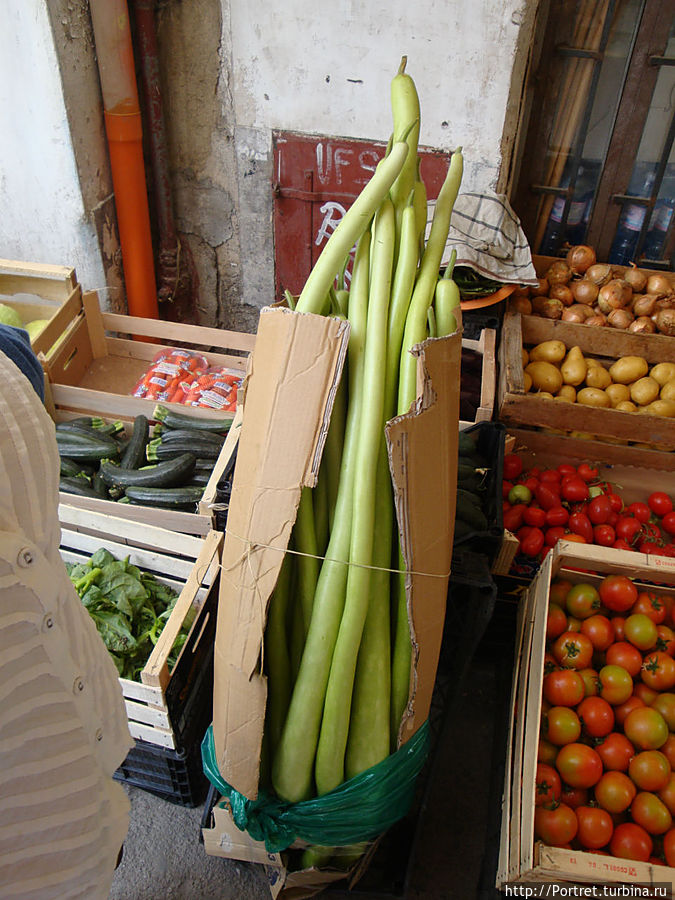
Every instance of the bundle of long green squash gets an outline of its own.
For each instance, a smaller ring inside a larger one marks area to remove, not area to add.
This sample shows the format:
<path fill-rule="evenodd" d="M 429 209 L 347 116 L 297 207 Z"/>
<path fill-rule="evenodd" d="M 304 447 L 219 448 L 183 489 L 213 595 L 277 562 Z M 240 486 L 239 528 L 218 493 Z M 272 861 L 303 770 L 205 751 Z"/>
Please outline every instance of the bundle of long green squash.
<path fill-rule="evenodd" d="M 263 648 L 268 685 L 264 751 L 272 787 L 279 797 L 291 802 L 322 795 L 384 759 L 396 748 L 399 729 L 408 700 L 411 660 L 411 643 L 403 571 L 385 440 L 384 422 L 408 411 L 416 398 L 416 360 L 410 349 L 430 336 L 443 336 L 457 330 L 453 311 L 459 304 L 459 293 L 451 277 L 440 277 L 440 265 L 463 169 L 461 149 L 454 152 L 435 206 L 430 233 L 426 243 L 427 195 L 419 170 L 420 106 L 415 84 L 405 70 L 405 57 L 391 85 L 393 136 L 373 176 L 333 232 L 295 304 L 296 311 L 346 317 L 351 325 L 346 371 L 337 394 L 316 488 L 303 490 L 291 540 L 270 604 Z M 348 293 L 340 280 L 348 253 L 357 243 Z"/>

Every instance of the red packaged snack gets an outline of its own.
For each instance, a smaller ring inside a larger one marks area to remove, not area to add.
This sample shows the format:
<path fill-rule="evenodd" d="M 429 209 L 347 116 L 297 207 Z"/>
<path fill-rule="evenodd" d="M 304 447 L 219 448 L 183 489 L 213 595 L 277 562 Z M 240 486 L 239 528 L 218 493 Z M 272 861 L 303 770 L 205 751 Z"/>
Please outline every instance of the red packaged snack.
<path fill-rule="evenodd" d="M 131 395 L 148 399 L 183 403 L 192 382 L 208 368 L 208 361 L 203 355 L 179 348 L 165 348 L 156 354 L 149 368 L 139 380 Z"/>
<path fill-rule="evenodd" d="M 223 367 L 211 367 L 197 378 L 191 385 L 184 402 L 188 405 L 235 412 L 237 399 L 237 392 L 243 377 L 241 372 Z"/>

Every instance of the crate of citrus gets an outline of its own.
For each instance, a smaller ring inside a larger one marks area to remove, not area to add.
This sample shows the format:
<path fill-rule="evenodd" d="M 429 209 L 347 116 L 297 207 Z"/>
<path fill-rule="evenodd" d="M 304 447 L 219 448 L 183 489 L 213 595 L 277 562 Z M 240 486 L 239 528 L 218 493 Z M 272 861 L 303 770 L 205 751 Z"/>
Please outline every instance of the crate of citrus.
<path fill-rule="evenodd" d="M 504 796 L 498 884 L 558 881 L 585 884 L 671 885 L 675 884 L 675 619 L 675 561 L 562 541 L 549 555 L 522 604 Z"/>

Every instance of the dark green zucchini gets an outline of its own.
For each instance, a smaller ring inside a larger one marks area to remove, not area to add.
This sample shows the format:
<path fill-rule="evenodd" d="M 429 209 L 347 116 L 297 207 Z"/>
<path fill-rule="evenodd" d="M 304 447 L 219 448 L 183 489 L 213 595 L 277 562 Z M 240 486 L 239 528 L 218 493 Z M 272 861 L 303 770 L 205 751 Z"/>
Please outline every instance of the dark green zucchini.
<path fill-rule="evenodd" d="M 126 469 L 137 469 L 144 464 L 146 456 L 146 448 L 148 441 L 148 433 L 149 425 L 147 417 L 143 415 L 138 415 L 135 418 L 131 437 L 122 455 L 120 463 L 121 468 Z"/>
<path fill-rule="evenodd" d="M 461 520 L 472 526 L 473 530 L 478 531 L 485 531 L 488 527 L 487 517 L 479 507 L 458 497 L 456 509 L 456 518 Z"/>
<path fill-rule="evenodd" d="M 77 476 L 73 477 L 61 477 L 59 483 L 59 490 L 62 492 L 87 497 L 100 498 L 100 496 L 92 486 L 87 478 Z"/>
<path fill-rule="evenodd" d="M 205 442 L 220 446 L 224 443 L 225 437 L 224 435 L 217 433 L 184 428 L 178 429 L 164 429 L 158 434 L 153 433 L 155 439 L 159 439 L 164 444 L 183 441 L 190 441 Z"/>
<path fill-rule="evenodd" d="M 159 404 L 155 408 L 153 414 L 153 420 L 160 422 L 170 428 L 189 428 L 209 432 L 226 433 L 229 429 L 231 425 L 232 419 L 208 419 L 199 417 L 185 413 L 178 413 Z"/>
<path fill-rule="evenodd" d="M 95 437 L 108 436 L 112 437 L 124 429 L 122 422 L 106 423 L 99 425 L 87 425 L 86 423 L 75 420 L 69 420 L 69 421 L 58 423 L 55 428 L 58 433 L 69 432 L 81 433 Z"/>
<path fill-rule="evenodd" d="M 123 469 L 111 462 L 105 460 L 100 467 L 100 472 L 106 485 L 120 487 L 134 486 L 153 487 L 172 487 L 183 484 L 190 479 L 194 471 L 194 457 L 187 452 L 178 457 L 161 462 L 156 465 L 139 469 Z"/>
<path fill-rule="evenodd" d="M 160 507 L 174 509 L 194 509 L 196 503 L 201 499 L 203 492 L 203 486 L 188 486 L 169 488 L 128 486 L 125 491 L 126 497 L 134 504 Z"/>
<path fill-rule="evenodd" d="M 59 454 L 73 460 L 88 462 L 93 462 L 105 459 L 113 459 L 117 457 L 119 452 L 116 443 L 106 440 L 78 440 L 82 436 L 71 433 L 63 436 L 63 440 L 57 440 Z"/>
<path fill-rule="evenodd" d="M 194 457 L 216 460 L 221 452 L 221 446 L 205 441 L 187 440 L 170 442 L 166 444 L 159 438 L 149 441 L 146 451 L 148 461 L 158 461 L 171 459 L 185 453 L 192 453 Z"/>
<path fill-rule="evenodd" d="M 459 456 L 470 456 L 476 452 L 476 444 L 470 435 L 463 431 L 458 431 L 458 452 Z"/>
<path fill-rule="evenodd" d="M 197 486 L 201 485 L 202 487 L 206 486 L 211 476 L 211 472 L 198 471 L 200 472 L 195 471 L 188 482 L 187 481 L 186 486 Z"/>
<path fill-rule="evenodd" d="M 88 476 L 92 476 L 95 470 L 93 467 L 87 465 L 81 461 L 74 460 L 64 456 L 60 456 L 60 475 L 66 477 L 74 477 L 82 473 Z"/>
<path fill-rule="evenodd" d="M 91 480 L 92 487 L 98 496 L 104 499 L 108 499 L 108 488 L 99 469 L 94 473 Z"/>

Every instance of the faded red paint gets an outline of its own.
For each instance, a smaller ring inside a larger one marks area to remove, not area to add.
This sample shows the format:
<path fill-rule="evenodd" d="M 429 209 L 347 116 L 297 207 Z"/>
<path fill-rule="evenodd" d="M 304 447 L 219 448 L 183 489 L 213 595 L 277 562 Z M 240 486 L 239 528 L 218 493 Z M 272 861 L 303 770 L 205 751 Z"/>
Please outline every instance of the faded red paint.
<path fill-rule="evenodd" d="M 275 276 L 276 298 L 280 300 L 285 289 L 299 295 L 312 266 L 318 257 L 326 241 L 342 215 L 372 176 L 375 166 L 385 152 L 386 144 L 323 136 L 313 136 L 277 131 L 274 135 L 274 167 L 273 180 L 274 204 Z M 450 155 L 439 151 L 421 150 L 421 174 L 430 200 L 436 198 L 445 177 Z"/>

